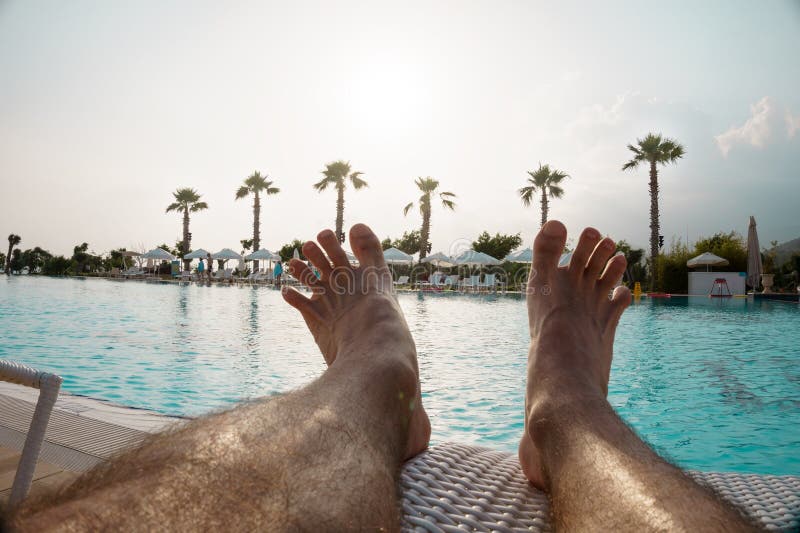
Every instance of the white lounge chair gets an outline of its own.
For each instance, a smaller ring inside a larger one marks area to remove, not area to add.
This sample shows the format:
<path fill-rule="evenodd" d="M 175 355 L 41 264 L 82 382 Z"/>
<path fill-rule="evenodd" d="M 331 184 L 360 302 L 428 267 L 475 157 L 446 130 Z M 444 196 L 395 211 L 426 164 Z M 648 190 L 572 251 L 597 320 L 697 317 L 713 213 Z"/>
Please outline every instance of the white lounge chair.
<path fill-rule="evenodd" d="M 397 280 L 393 282 L 394 287 L 410 285 L 409 284 L 409 276 L 400 276 Z"/>
<path fill-rule="evenodd" d="M 504 286 L 504 284 L 496 279 L 496 274 L 492 273 L 490 274 L 485 274 L 483 282 L 479 283 L 478 287 L 482 289 L 491 290 L 496 291 L 500 286 Z"/>
<path fill-rule="evenodd" d="M 54 374 L 38 371 L 19 363 L 6 360 L 0 360 L 0 380 L 40 389 L 39 396 L 23 448 L 8 502 L 12 506 L 23 500 L 28 494 L 45 435 L 48 422 L 62 383 L 62 378 Z"/>
<path fill-rule="evenodd" d="M 476 290 L 480 282 L 480 275 L 472 275 L 468 278 L 464 279 L 461 285 L 462 290 L 466 291 L 471 289 Z"/>
<path fill-rule="evenodd" d="M 443 284 L 444 288 L 449 288 L 451 289 L 458 288 L 459 284 L 459 274 L 453 274 L 455 275 L 450 275 L 446 277 Z"/>

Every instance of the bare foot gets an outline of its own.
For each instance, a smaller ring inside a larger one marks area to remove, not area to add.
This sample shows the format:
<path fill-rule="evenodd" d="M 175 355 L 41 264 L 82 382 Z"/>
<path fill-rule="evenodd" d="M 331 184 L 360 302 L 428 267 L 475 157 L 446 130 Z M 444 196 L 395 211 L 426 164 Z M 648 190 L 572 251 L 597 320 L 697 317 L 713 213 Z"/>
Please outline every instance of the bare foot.
<path fill-rule="evenodd" d="M 303 253 L 320 272 L 319 280 L 308 266 L 295 258 L 290 263 L 291 273 L 314 292 L 310 299 L 293 289 L 284 288 L 283 295 L 287 302 L 300 311 L 326 362 L 332 369 L 354 364 L 362 367 L 378 363 L 391 365 L 391 375 L 404 382 L 409 397 L 402 399 L 408 407 L 408 440 L 405 458 L 411 458 L 426 448 L 430 437 L 430 422 L 422 406 L 415 344 L 394 294 L 391 274 L 384 260 L 379 240 L 367 225 L 357 224 L 350 229 L 350 245 L 359 262 L 359 267 L 352 267 L 334 233 L 328 229 L 320 232 L 317 238 L 322 248 L 312 241 L 304 243 Z"/>
<path fill-rule="evenodd" d="M 609 294 L 620 279 L 626 267 L 625 256 L 614 256 L 615 245 L 611 239 L 603 238 L 597 230 L 590 228 L 583 230 L 568 267 L 557 267 L 566 241 L 566 228 L 559 221 L 548 221 L 534 241 L 533 262 L 527 290 L 527 301 L 531 339 L 529 355 L 525 409 L 525 430 L 519 446 L 519 458 L 523 471 L 530 482 L 538 488 L 545 489 L 545 478 L 536 444 L 536 436 L 531 430 L 533 423 L 548 409 L 571 402 L 605 397 L 607 393 L 615 331 L 620 317 L 630 302 L 629 289 L 617 286 L 609 300 Z"/>

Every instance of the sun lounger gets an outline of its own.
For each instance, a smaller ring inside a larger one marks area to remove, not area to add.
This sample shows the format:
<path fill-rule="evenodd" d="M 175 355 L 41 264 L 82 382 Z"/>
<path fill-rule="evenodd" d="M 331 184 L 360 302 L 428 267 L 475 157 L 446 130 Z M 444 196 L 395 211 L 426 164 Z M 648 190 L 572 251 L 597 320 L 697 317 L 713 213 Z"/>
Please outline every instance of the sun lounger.
<path fill-rule="evenodd" d="M 458 288 L 459 284 L 459 275 L 455 274 L 456 275 L 450 275 L 446 277 L 443 284 L 444 288 L 448 288 L 453 289 Z"/>
<path fill-rule="evenodd" d="M 443 443 L 433 447 L 405 463 L 401 471 L 400 490 L 403 531 L 551 531 L 549 504 L 545 494 L 530 485 L 521 472 L 517 455 L 491 449 L 455 443 Z M 688 471 L 690 477 L 715 489 L 720 496 L 748 514 L 765 529 L 775 531 L 796 531 L 800 525 L 800 477 Z"/>
<path fill-rule="evenodd" d="M 496 279 L 496 274 L 492 273 L 490 274 L 485 274 L 484 281 L 479 283 L 478 287 L 481 289 L 492 290 L 496 291 L 500 287 L 504 287 L 504 284 Z"/>
<path fill-rule="evenodd" d="M 22 364 L 6 360 L 0 360 L 0 379 L 40 390 L 38 401 L 28 431 L 9 497 L 9 505 L 14 505 L 26 497 L 30 488 L 47 428 L 48 422 L 62 382 L 62 378 L 56 375 L 35 370 Z"/>
<path fill-rule="evenodd" d="M 472 275 L 468 278 L 466 278 L 462 281 L 461 286 L 462 290 L 467 291 L 471 289 L 476 291 L 480 282 L 480 275 Z"/>
<path fill-rule="evenodd" d="M 409 285 L 409 276 L 400 276 L 397 280 L 392 283 L 396 287 Z"/>

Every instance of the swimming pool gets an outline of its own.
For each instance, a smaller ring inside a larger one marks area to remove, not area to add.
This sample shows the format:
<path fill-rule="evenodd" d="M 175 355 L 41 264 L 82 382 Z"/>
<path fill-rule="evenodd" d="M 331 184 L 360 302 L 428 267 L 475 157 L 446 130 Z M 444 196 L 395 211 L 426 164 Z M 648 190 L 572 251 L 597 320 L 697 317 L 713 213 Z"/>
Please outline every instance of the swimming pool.
<path fill-rule="evenodd" d="M 278 291 L 267 288 L 157 284 L 103 280 L 0 276 L 0 356 L 61 374 L 67 391 L 170 414 L 194 415 L 229 406 L 241 399 L 288 391 L 307 383 L 324 370 L 324 363 L 298 314 L 283 302 Z M 742 299 L 676 298 L 635 304 L 626 313 L 619 328 L 609 397 L 616 410 L 656 449 L 683 467 L 708 470 L 800 475 L 800 353 L 797 347 L 800 313 L 797 304 L 746 301 Z M 417 341 L 424 400 L 432 421 L 434 442 L 457 441 L 514 451 L 521 432 L 528 331 L 522 297 L 408 293 L 398 296 Z"/>

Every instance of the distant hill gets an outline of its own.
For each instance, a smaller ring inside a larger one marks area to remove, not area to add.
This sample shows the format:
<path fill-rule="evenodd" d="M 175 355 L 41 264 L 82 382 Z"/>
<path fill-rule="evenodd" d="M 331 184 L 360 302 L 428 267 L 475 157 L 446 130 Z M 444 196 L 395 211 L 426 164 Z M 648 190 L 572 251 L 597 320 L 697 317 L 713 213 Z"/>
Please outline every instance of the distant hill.
<path fill-rule="evenodd" d="M 793 254 L 800 254 L 800 237 L 780 244 L 776 247 L 776 264 L 781 265 L 790 259 Z"/>

